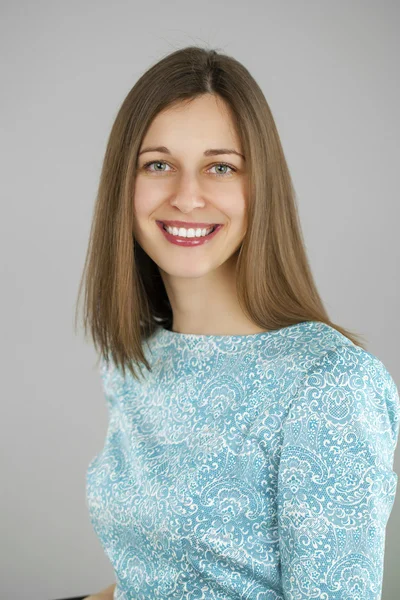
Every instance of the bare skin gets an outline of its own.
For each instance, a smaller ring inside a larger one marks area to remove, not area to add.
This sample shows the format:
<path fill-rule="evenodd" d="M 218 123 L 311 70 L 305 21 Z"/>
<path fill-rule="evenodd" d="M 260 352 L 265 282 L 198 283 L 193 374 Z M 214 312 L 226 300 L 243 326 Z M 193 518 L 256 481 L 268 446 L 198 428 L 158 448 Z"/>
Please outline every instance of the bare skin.
<path fill-rule="evenodd" d="M 173 331 L 181 333 L 232 335 L 254 334 L 263 331 L 247 318 L 240 307 L 236 293 L 235 270 L 237 256 L 247 228 L 248 177 L 243 149 L 228 107 L 221 98 L 206 94 L 186 106 L 181 103 L 158 114 L 149 127 L 140 148 L 134 194 L 134 233 L 139 244 L 158 266 L 173 312 Z M 166 241 L 156 224 L 157 220 L 171 220 L 224 225 L 212 242 L 195 248 L 180 247 Z M 209 153 L 218 149 L 218 154 Z"/>
<path fill-rule="evenodd" d="M 108 587 L 101 591 L 96 594 L 85 597 L 84 600 L 113 600 L 113 596 L 115 587 L 116 587 L 116 582 Z"/>

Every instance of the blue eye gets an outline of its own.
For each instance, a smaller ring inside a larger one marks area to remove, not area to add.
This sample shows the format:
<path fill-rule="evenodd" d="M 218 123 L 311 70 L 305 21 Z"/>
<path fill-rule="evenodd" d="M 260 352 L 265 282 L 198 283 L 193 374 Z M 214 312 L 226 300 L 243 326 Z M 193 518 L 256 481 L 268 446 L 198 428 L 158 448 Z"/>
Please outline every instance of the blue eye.
<path fill-rule="evenodd" d="M 216 163 L 209 168 L 219 167 L 221 166 L 226 167 L 231 170 L 231 172 L 217 173 L 213 173 L 218 177 L 228 177 L 238 170 L 227 163 Z M 162 170 L 153 170 L 148 168 L 152 165 L 161 165 L 170 166 L 164 161 L 151 161 L 144 164 L 143 169 L 148 172 L 155 173 L 162 173 L 168 171 Z"/>
<path fill-rule="evenodd" d="M 225 163 L 218 163 L 214 165 L 211 168 L 222 166 L 223 167 L 227 167 L 229 170 L 230 168 L 232 172 L 236 172 L 236 169 Z M 214 173 L 218 176 L 222 176 L 227 174 L 230 175 L 233 173 L 228 173 L 224 172 L 226 173 Z"/>
<path fill-rule="evenodd" d="M 149 169 L 148 168 L 149 166 L 154 164 L 159 165 L 167 165 L 167 163 L 163 161 L 152 161 L 147 163 L 143 166 L 144 170 L 149 171 Z M 158 172 L 156 171 L 150 171 L 151 172 Z M 160 172 L 162 172 L 161 170 Z"/>

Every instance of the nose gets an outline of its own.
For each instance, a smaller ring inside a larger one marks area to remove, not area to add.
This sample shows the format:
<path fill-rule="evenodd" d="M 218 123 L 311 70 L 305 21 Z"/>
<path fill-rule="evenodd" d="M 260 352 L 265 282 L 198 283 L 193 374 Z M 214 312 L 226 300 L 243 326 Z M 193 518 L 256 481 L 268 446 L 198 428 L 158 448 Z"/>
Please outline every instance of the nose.
<path fill-rule="evenodd" d="M 177 183 L 171 198 L 170 202 L 172 206 L 175 206 L 185 213 L 189 213 L 196 208 L 199 208 L 205 206 L 206 202 L 204 198 L 202 189 L 196 175 L 191 175 L 189 172 L 177 179 Z"/>

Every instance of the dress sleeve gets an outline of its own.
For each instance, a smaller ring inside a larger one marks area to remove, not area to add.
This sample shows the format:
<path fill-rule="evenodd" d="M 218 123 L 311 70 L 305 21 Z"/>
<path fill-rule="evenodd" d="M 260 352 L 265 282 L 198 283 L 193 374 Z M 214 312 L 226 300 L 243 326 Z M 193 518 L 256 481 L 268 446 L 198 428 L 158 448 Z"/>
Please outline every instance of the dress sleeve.
<path fill-rule="evenodd" d="M 281 454 L 279 466 L 277 499 L 281 573 L 285 600 L 339 600 L 350 599 L 377 600 L 381 598 L 385 539 L 385 529 L 394 501 L 398 478 L 392 469 L 399 428 L 399 394 L 393 379 L 380 360 L 360 347 L 353 345 L 344 345 L 328 352 L 306 375 L 293 399 L 283 425 Z"/>

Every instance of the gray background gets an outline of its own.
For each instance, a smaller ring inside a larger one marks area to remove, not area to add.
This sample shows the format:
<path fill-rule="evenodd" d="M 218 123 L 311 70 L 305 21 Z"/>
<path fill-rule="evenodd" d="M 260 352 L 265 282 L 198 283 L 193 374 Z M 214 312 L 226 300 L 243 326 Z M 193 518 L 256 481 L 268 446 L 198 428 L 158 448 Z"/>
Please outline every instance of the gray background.
<path fill-rule="evenodd" d="M 262 88 L 273 112 L 295 185 L 306 244 L 317 285 L 333 321 L 366 335 L 370 351 L 384 362 L 399 388 L 400 374 L 397 343 L 399 338 L 399 149 L 399 3 L 378 1 L 246 2 L 185 1 L 153 2 L 1 2 L 1 184 L 2 332 L 1 499 L 0 594 L 1 598 L 38 600 L 94 593 L 114 582 L 113 570 L 90 524 L 85 501 L 85 472 L 90 461 L 103 446 L 107 425 L 107 412 L 92 346 L 74 333 L 73 322 L 77 290 L 88 240 L 90 223 L 106 141 L 119 106 L 141 73 L 165 54 L 189 44 L 209 45 L 234 56 L 248 68 Z M 400 552 L 400 501 L 398 496 L 388 524 L 383 599 L 396 599 L 400 578 L 397 556 Z M 398 454 L 394 470 L 400 472 Z"/>

